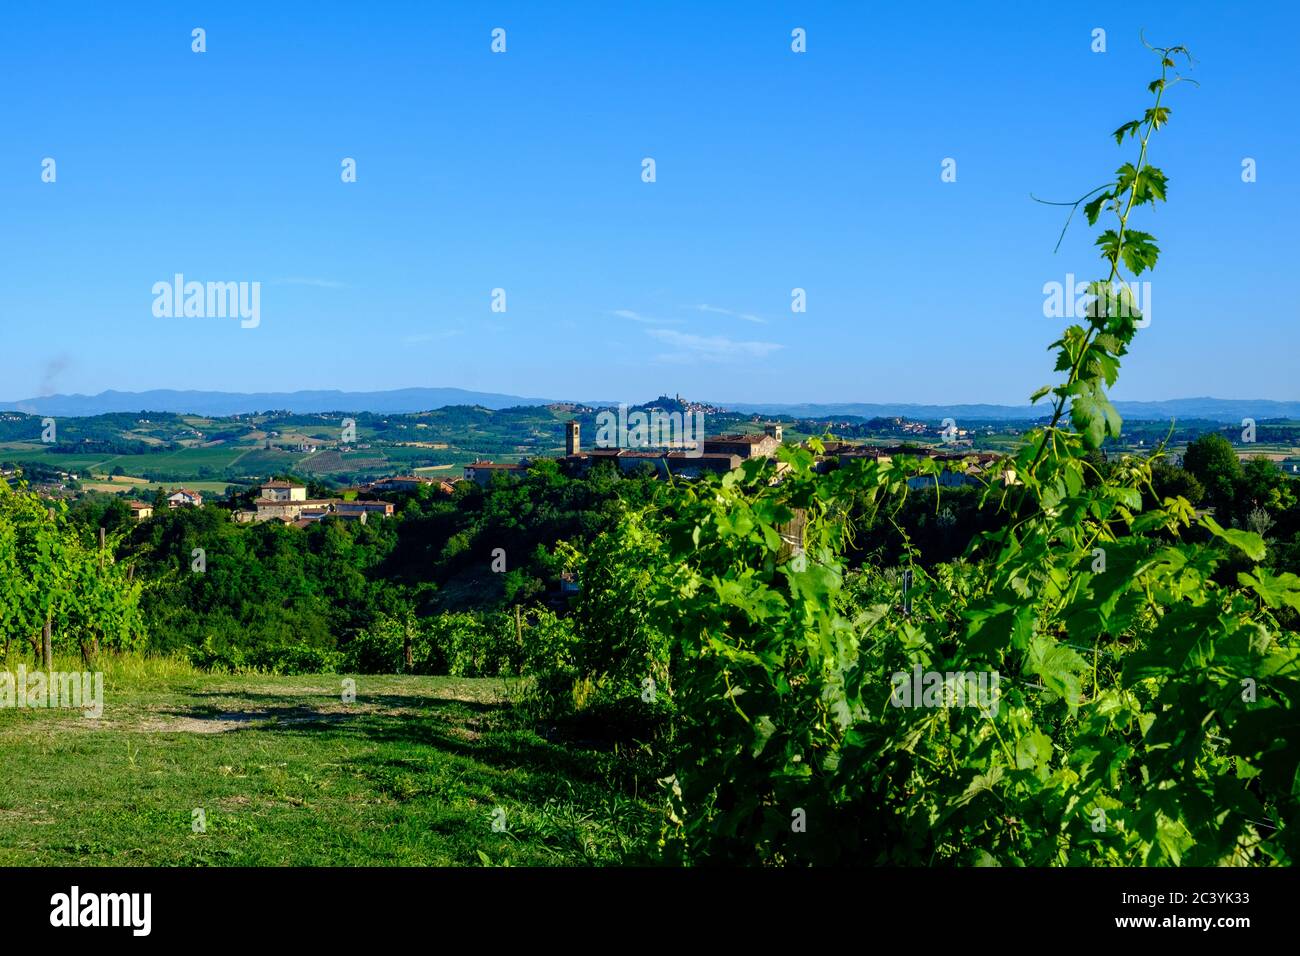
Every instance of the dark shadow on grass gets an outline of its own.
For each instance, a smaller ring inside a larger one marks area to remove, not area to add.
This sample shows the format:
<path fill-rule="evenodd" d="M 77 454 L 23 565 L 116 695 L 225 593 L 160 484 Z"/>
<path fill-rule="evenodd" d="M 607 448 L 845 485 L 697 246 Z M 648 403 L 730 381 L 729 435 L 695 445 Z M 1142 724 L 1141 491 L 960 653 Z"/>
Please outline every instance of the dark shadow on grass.
<path fill-rule="evenodd" d="M 396 695 L 358 696 L 356 711 L 331 696 L 328 710 L 299 701 L 285 701 L 295 695 L 213 691 L 194 693 L 194 698 L 217 698 L 223 703 L 203 703 L 157 712 L 173 718 L 239 724 L 230 732 L 317 735 L 325 734 L 398 747 L 427 747 L 449 757 L 503 771 L 521 771 L 531 779 L 538 776 L 556 778 L 536 793 L 532 784 L 521 788 L 520 797 L 554 796 L 558 784 L 567 779 L 578 785 L 610 787 L 603 755 L 546 741 L 514 714 L 508 702 L 489 703 L 434 696 Z M 388 761 L 410 771 L 409 758 Z M 514 790 L 507 778 L 501 777 L 502 786 Z M 247 702 L 248 707 L 240 708 L 237 702 Z"/>
<path fill-rule="evenodd" d="M 433 706 L 457 706 L 485 713 L 506 710 L 512 705 L 507 701 L 479 701 L 438 694 L 408 695 L 358 693 L 356 704 L 361 709 L 372 706 L 393 710 Z M 198 691 L 188 695 L 197 699 L 210 698 L 244 700 L 252 702 L 283 702 L 288 699 L 317 697 L 323 702 L 345 706 L 340 696 L 286 693 L 282 694 L 259 693 L 244 691 Z"/>

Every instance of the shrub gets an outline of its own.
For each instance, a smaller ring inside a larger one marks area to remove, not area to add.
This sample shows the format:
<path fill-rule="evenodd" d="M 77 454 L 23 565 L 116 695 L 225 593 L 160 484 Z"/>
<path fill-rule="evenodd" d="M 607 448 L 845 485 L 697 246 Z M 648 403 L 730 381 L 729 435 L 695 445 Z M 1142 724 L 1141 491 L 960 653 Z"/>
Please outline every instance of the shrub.
<path fill-rule="evenodd" d="M 546 609 L 535 608 L 515 614 L 510 612 L 445 612 L 426 617 L 383 615 L 371 626 L 360 631 L 344 645 L 342 659 L 347 669 L 363 673 L 389 673 L 404 672 L 469 677 L 517 676 L 524 672 L 529 661 L 536 666 L 565 657 L 572 643 L 572 631 L 568 624 Z M 412 664 L 406 667 L 405 649 L 409 640 Z"/>
<path fill-rule="evenodd" d="M 330 674 L 338 672 L 343 660 L 342 652 L 301 645 L 288 646 L 259 649 L 250 655 L 252 666 L 261 671 L 282 675 L 317 674 Z"/>

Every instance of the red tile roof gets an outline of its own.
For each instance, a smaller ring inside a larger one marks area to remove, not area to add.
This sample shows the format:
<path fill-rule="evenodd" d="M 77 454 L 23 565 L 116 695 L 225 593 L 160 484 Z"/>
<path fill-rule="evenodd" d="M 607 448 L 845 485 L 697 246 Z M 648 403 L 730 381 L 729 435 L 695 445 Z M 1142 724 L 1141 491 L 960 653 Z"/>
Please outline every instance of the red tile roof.
<path fill-rule="evenodd" d="M 744 433 L 746 434 L 727 434 L 705 437 L 705 442 L 720 442 L 733 443 L 738 442 L 752 444 L 757 444 L 769 440 L 775 442 L 776 438 L 763 434 Z"/>

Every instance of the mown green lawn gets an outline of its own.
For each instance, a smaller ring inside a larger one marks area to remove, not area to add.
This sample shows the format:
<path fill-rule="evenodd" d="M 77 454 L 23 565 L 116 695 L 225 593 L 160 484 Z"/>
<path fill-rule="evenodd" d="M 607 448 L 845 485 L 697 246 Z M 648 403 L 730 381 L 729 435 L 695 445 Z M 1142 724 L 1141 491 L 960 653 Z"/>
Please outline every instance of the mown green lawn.
<path fill-rule="evenodd" d="M 210 676 L 179 667 L 125 676 L 109 672 L 102 717 L 95 720 L 67 710 L 0 709 L 0 865 L 485 865 L 572 865 L 638 862 L 637 847 L 653 842 L 659 824 L 646 803 L 619 789 L 618 756 L 568 747 L 542 739 L 517 715 L 502 681 L 408 676 L 356 676 L 356 703 L 344 703 L 342 677 Z M 205 832 L 195 832 L 195 809 L 204 811 Z"/>

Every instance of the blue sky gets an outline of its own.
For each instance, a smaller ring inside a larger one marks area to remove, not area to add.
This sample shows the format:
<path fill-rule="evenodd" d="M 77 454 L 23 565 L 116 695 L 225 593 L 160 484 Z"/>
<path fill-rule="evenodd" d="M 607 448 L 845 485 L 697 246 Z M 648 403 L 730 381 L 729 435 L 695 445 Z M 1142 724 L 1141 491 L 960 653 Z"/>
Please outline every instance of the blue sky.
<path fill-rule="evenodd" d="M 1019 403 L 1053 376 L 1047 347 L 1063 322 L 1043 317 L 1043 284 L 1099 270 L 1091 233 L 1078 218 L 1053 256 L 1063 214 L 1028 198 L 1074 199 L 1134 156 L 1106 134 L 1145 109 L 1157 64 L 1138 39 L 1189 45 L 1199 86 L 1173 90 L 1171 125 L 1153 138 L 1153 161 L 1169 175 L 1169 203 L 1131 223 L 1157 236 L 1163 256 L 1152 278 L 1151 320 L 1126 363 L 1116 398 L 1299 398 L 1300 325 L 1294 285 L 1298 200 L 1291 44 L 1300 16 L 1283 4 L 1009 4 L 735 3 L 556 3 L 171 3 L 6 5 L 1 15 L 0 276 L 0 401 L 56 392 L 193 388 L 239 391 L 452 386 L 556 398 L 643 400 L 666 391 L 714 401 L 882 401 Z M 189 280 L 261 282 L 261 324 L 253 330 L 223 318 L 155 318 L 151 287 L 179 272 Z M 790 312 L 792 288 L 807 289 L 807 313 Z M 806 28 L 808 53 L 790 51 L 792 28 Z M 342 158 L 356 158 L 357 183 L 340 182 Z M 1107 53 L 1090 51 L 1092 28 L 1107 30 Z M 1241 182 L 1242 158 L 1257 160 L 1258 182 Z M 940 162 L 957 159 L 957 182 L 940 182 Z M 206 29 L 207 53 L 191 52 L 192 28 Z M 490 311 L 492 289 L 506 289 L 507 313 Z M 641 182 L 642 158 L 655 158 L 657 182 Z M 506 29 L 507 53 L 490 52 L 495 27 Z M 56 159 L 57 182 L 41 182 L 43 158 Z"/>

